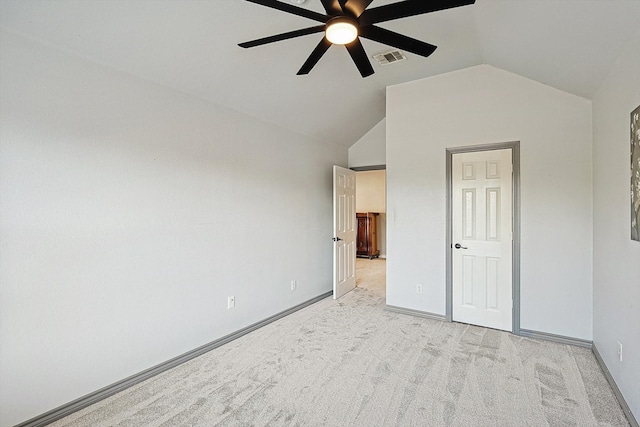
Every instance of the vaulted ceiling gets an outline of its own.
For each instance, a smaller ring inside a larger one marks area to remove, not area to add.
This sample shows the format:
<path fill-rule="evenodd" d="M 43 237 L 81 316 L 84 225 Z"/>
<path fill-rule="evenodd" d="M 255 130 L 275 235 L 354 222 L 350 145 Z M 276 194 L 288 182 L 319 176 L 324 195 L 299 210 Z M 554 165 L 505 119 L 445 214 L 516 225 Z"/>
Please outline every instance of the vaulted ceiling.
<path fill-rule="evenodd" d="M 372 61 L 375 74 L 363 80 L 344 47 L 333 45 L 308 76 L 296 76 L 297 71 L 323 35 L 319 33 L 250 49 L 239 48 L 237 43 L 318 24 L 313 21 L 240 0 L 0 0 L 0 26 L 5 30 L 26 36 L 157 83 L 237 110 L 300 133 L 347 147 L 354 143 L 385 116 L 385 90 L 387 86 L 482 64 L 489 64 L 586 98 L 593 97 L 624 45 L 639 27 L 640 0 L 477 0 L 475 5 L 446 10 L 385 23 L 379 26 L 437 45 L 439 49 L 427 59 L 406 52 L 408 60 L 383 67 Z M 388 51 L 393 48 L 363 38 L 363 44 L 369 56 Z M 301 7 L 324 12 L 319 0 L 307 0 Z M 393 3 L 397 0 L 374 0 L 370 7 Z M 0 60 L 10 60 L 0 50 Z"/>

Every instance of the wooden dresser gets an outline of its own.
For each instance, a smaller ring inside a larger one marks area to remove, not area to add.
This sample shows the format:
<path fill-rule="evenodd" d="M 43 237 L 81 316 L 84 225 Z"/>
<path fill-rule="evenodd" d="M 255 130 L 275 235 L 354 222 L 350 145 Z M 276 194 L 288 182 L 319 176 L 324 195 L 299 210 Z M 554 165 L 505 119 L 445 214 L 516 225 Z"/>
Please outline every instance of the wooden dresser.
<path fill-rule="evenodd" d="M 376 218 L 380 214 L 373 212 L 369 212 L 367 213 L 356 213 L 357 223 L 357 236 L 356 240 L 357 246 L 357 256 L 362 257 L 368 257 L 369 259 L 378 258 L 381 252 L 377 248 Z"/>

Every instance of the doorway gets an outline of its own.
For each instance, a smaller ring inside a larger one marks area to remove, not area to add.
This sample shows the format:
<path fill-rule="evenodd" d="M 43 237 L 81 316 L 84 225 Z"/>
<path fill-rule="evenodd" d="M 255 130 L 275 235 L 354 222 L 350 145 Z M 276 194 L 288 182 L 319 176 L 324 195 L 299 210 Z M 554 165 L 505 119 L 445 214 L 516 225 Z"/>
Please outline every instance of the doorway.
<path fill-rule="evenodd" d="M 446 317 L 448 321 L 456 321 L 510 331 L 519 335 L 520 323 L 520 285 L 519 281 L 520 237 L 520 191 L 519 183 L 520 173 L 519 142 L 506 143 L 446 149 L 447 194 L 446 293 Z"/>
<path fill-rule="evenodd" d="M 356 172 L 356 207 L 358 228 L 356 270 L 356 286 L 371 292 L 377 296 L 386 299 L 386 169 L 383 165 L 372 168 L 354 168 Z"/>

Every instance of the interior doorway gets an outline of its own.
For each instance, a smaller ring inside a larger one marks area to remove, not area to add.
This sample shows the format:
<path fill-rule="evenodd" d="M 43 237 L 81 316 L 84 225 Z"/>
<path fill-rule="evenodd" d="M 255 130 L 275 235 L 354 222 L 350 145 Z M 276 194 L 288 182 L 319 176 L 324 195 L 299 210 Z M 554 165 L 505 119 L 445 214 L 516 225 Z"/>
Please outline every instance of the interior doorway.
<path fill-rule="evenodd" d="M 386 168 L 378 166 L 373 168 L 356 168 L 356 196 L 357 248 L 356 271 L 356 286 L 372 292 L 381 298 L 386 298 L 386 259 L 387 255 L 386 246 Z"/>
<path fill-rule="evenodd" d="M 505 143 L 447 149 L 447 193 L 446 296 L 446 318 L 450 321 L 457 321 L 511 331 L 517 335 L 520 331 L 520 185 L 520 169 L 519 142 Z"/>
<path fill-rule="evenodd" d="M 453 316 L 454 321 L 508 331 L 512 329 L 512 203 L 511 178 L 512 162 L 510 149 L 504 149 L 453 154 L 452 176 L 453 186 L 452 221 L 453 246 L 452 250 Z"/>

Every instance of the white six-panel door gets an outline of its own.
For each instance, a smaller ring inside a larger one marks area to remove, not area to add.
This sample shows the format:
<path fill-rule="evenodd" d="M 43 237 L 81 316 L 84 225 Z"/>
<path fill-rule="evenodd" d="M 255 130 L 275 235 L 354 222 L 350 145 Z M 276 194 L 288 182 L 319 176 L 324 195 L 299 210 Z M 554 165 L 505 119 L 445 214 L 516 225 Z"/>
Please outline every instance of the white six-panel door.
<path fill-rule="evenodd" d="M 508 331 L 512 329 L 512 153 L 510 149 L 453 154 L 453 237 L 453 320 Z"/>
<path fill-rule="evenodd" d="M 338 298 L 355 288 L 356 283 L 355 276 L 356 246 L 356 213 L 355 209 L 356 181 L 356 172 L 335 165 L 333 170 L 334 190 L 333 194 L 334 212 L 333 222 L 334 226 L 334 269 L 333 292 L 334 299 Z"/>

